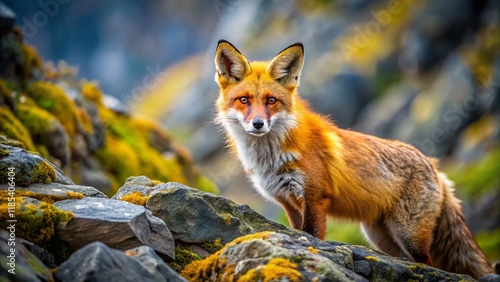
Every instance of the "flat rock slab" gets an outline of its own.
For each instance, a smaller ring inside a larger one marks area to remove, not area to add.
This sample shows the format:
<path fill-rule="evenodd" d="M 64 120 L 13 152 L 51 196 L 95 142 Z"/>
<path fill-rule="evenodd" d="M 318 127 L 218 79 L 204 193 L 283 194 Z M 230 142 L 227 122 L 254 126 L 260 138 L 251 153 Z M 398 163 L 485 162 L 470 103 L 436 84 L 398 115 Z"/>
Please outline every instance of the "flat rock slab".
<path fill-rule="evenodd" d="M 63 199 L 69 199 L 68 193 L 72 192 L 81 194 L 85 197 L 92 197 L 107 198 L 107 196 L 96 188 L 88 186 L 74 185 L 70 185 L 58 183 L 41 184 L 37 183 L 38 184 L 32 184 L 26 187 L 18 187 L 19 190 L 28 191 L 32 192 L 36 194 L 40 194 L 45 195 L 51 197 Z M 9 186 L 4 184 L 0 185 L 0 189 L 7 190 Z"/>
<path fill-rule="evenodd" d="M 122 201 L 104 198 L 96 198 L 90 197 L 77 200 L 65 200 L 54 203 L 54 206 L 61 210 L 72 212 L 75 216 L 70 221 L 59 225 L 57 230 L 59 238 L 67 244 L 72 252 L 92 242 L 100 241 L 113 248 L 124 250 L 143 245 L 149 246 L 159 253 L 167 256 L 171 259 L 175 259 L 174 252 L 175 244 L 172 235 L 164 222 L 160 219 L 152 215 L 150 211 L 141 206 Z"/>
<path fill-rule="evenodd" d="M 128 256 L 123 252 L 118 250 L 113 249 L 100 242 L 94 242 L 82 248 L 73 254 L 64 262 L 58 268 L 54 275 L 57 281 L 70 281 L 75 282 L 92 281 L 96 282 L 127 281 L 142 281 L 146 282 L 153 281 L 168 281 L 159 276 L 150 272 L 135 259 Z"/>

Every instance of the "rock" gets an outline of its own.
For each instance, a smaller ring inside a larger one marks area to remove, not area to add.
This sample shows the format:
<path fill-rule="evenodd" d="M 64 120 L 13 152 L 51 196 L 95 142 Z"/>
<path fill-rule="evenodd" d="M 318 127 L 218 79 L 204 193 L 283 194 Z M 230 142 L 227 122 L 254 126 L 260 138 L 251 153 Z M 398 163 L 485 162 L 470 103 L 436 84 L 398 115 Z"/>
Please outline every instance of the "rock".
<path fill-rule="evenodd" d="M 111 198 L 116 199 L 120 199 L 125 196 L 131 194 L 138 191 L 141 195 L 146 196 L 150 195 L 155 189 L 154 187 L 159 184 L 154 182 L 145 176 L 139 176 L 135 177 L 131 176 L 126 180 L 124 185 L 118 189 L 117 193 Z"/>
<path fill-rule="evenodd" d="M 59 210 L 49 203 L 43 202 L 33 198 L 22 196 L 17 196 L 14 198 L 16 206 L 15 213 L 11 214 L 8 210 L 8 197 L 2 196 L 0 199 L 0 206 L 2 211 L 0 214 L 0 229 L 6 229 L 9 225 L 8 220 L 13 218 L 17 220 L 16 225 L 16 238 L 23 238 L 43 247 L 57 247 L 55 244 L 57 240 L 55 226 L 62 222 L 66 222 L 71 219 L 72 215 L 71 213 Z"/>
<path fill-rule="evenodd" d="M 20 238 L 19 240 L 22 245 L 30 252 L 38 258 L 42 263 L 48 267 L 53 268 L 57 267 L 56 261 L 54 255 L 51 254 L 51 253 L 35 244 L 27 240 Z"/>
<path fill-rule="evenodd" d="M 125 104 L 116 98 L 112 96 L 106 95 L 104 95 L 102 100 L 105 106 L 114 112 L 118 114 L 126 116 L 130 116 L 131 114 L 129 107 Z"/>
<path fill-rule="evenodd" d="M 16 186 L 27 186 L 32 183 L 48 183 L 53 182 L 72 185 L 74 182 L 66 176 L 64 172 L 54 165 L 49 161 L 44 159 L 36 154 L 28 152 L 21 148 L 0 144 L 0 149 L 9 153 L 1 157 L 0 160 L 0 184 L 4 184 L 8 183 L 8 168 L 14 168 L 15 174 L 15 182 Z"/>
<path fill-rule="evenodd" d="M 128 256 L 121 251 L 113 249 L 100 242 L 95 242 L 85 246 L 70 256 L 67 261 L 63 262 L 54 274 L 56 281 L 72 281 L 76 282 L 91 281 L 99 282 L 120 281 L 167 281 L 165 280 L 157 280 L 158 277 L 152 274 L 135 259 Z"/>
<path fill-rule="evenodd" d="M 109 178 L 105 175 L 104 170 L 98 160 L 94 156 L 90 156 L 81 160 L 81 161 L 77 171 L 74 172 L 78 174 L 78 177 L 81 185 L 86 185 L 94 187 L 106 194 L 112 194 L 112 184 Z"/>
<path fill-rule="evenodd" d="M 67 185 L 59 183 L 52 183 L 48 184 L 32 184 L 26 187 L 20 188 L 16 192 L 25 191 L 32 192 L 37 195 L 45 196 L 54 200 L 54 201 L 58 201 L 67 199 L 89 197 L 107 198 L 107 196 L 100 191 L 92 187 L 86 186 L 74 185 Z M 0 185 L 0 190 L 8 190 L 8 185 Z M 75 194 L 81 194 L 81 197 L 79 197 Z"/>
<path fill-rule="evenodd" d="M 159 185 L 150 196 L 146 203 L 146 208 L 152 211 L 154 215 L 162 219 L 168 226 L 175 240 L 191 243 L 199 243 L 208 241 L 212 242 L 219 240 L 223 245 L 238 237 L 249 234 L 262 231 L 271 230 L 288 234 L 297 238 L 303 236 L 312 241 L 321 241 L 306 233 L 298 230 L 289 229 L 282 225 L 268 220 L 245 205 L 238 205 L 226 198 L 209 193 L 202 192 L 196 189 L 190 188 L 181 184 L 172 182 L 165 184 Z"/>
<path fill-rule="evenodd" d="M 7 6 L 4 3 L 0 2 L 0 31 L 7 31 L 12 29 L 16 16 L 14 12 Z"/>
<path fill-rule="evenodd" d="M 60 239 L 68 245 L 71 252 L 73 252 L 87 244 L 96 241 L 100 241 L 113 248 L 124 250 L 142 245 L 149 246 L 167 258 L 173 259 L 175 257 L 174 252 L 174 242 L 170 231 L 162 220 L 152 215 L 150 211 L 141 206 L 135 205 L 127 202 L 103 198 L 86 198 L 78 200 L 65 200 L 54 203 L 54 206 L 62 210 L 72 212 L 74 215 L 73 219 L 65 224 L 61 224 L 58 228 L 58 234 Z"/>
<path fill-rule="evenodd" d="M 477 281 L 481 282 L 500 282 L 500 275 L 496 274 L 489 274 L 482 277 Z"/>
<path fill-rule="evenodd" d="M 379 252 L 372 251 L 366 248 L 358 246 L 339 246 L 333 244 L 329 246 L 317 246 L 313 243 L 306 240 L 298 240 L 287 235 L 271 232 L 262 232 L 241 237 L 226 245 L 223 249 L 201 261 L 194 261 L 180 273 L 191 281 L 222 281 L 234 279 L 239 279 L 247 281 L 256 281 L 260 279 L 267 281 L 280 281 L 284 280 L 289 281 L 408 281 L 412 280 L 421 281 L 475 281 L 468 276 L 449 273 L 422 265 L 394 258 Z"/>
<path fill-rule="evenodd" d="M 155 276 L 158 282 L 159 281 L 178 282 L 187 281 L 171 268 L 155 253 L 153 249 L 145 246 L 141 246 L 136 248 L 125 251 L 125 254 L 139 262 L 148 272 Z"/>
<path fill-rule="evenodd" d="M 2 263 L 0 265 L 0 280 L 5 281 L 53 281 L 53 276 L 51 270 L 46 266 L 34 255 L 30 252 L 17 240 L 9 241 L 10 235 L 6 230 L 0 230 L 0 255 Z M 13 243 L 14 241 L 15 245 L 8 245 L 8 242 Z M 16 256 L 13 260 L 9 256 Z M 13 275 L 9 270 L 14 271 Z M 10 265 L 11 261 L 14 264 Z M 15 251 L 12 253 L 12 249 Z"/>

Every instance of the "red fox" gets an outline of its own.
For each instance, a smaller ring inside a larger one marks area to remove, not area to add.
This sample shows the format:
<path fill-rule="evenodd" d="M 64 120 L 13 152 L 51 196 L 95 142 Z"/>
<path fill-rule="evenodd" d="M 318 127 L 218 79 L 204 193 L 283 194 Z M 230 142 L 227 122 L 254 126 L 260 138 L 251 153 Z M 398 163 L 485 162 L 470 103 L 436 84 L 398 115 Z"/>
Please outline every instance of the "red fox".
<path fill-rule="evenodd" d="M 370 242 L 379 249 L 393 256 L 403 256 L 413 261 L 433 265 L 448 271 L 466 274 L 478 278 L 494 270 L 478 246 L 466 223 L 460 207 L 460 201 L 454 196 L 452 184 L 437 168 L 437 161 L 424 155 L 412 146 L 398 141 L 387 140 L 337 127 L 327 119 L 313 112 L 297 92 L 304 59 L 304 51 L 302 43 L 296 43 L 283 50 L 269 62 L 249 62 L 230 42 L 221 39 L 218 44 L 215 57 L 216 79 L 220 87 L 220 93 L 216 104 L 218 112 L 217 120 L 226 131 L 229 143 L 239 158 L 247 174 L 261 195 L 278 203 L 284 208 L 292 227 L 306 232 L 324 240 L 327 215 L 360 221 L 364 233 Z"/>

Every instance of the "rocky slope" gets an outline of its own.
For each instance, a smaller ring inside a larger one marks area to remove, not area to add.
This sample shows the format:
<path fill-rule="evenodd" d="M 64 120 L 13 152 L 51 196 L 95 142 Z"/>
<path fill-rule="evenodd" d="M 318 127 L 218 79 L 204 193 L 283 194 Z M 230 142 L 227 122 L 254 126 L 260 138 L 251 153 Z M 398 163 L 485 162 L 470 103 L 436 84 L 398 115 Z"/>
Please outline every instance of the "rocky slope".
<path fill-rule="evenodd" d="M 9 195 L 9 185 L 0 185 L 0 250 L 1 256 L 0 277 L 8 281 L 212 281 L 449 281 L 475 281 L 470 277 L 446 272 L 423 265 L 392 257 L 365 247 L 322 241 L 307 234 L 268 220 L 245 205 L 238 205 L 226 198 L 173 182 L 165 183 L 151 180 L 144 176 L 130 177 L 111 199 L 93 187 L 76 185 L 63 174 L 53 174 L 57 169 L 52 163 L 21 148 L 12 146 L 16 142 L 2 138 L 1 148 L 6 152 L 0 159 L 0 165 L 8 164 L 11 159 L 27 162 L 40 159 L 47 167 L 42 174 L 36 166 L 28 167 L 22 173 L 29 177 L 49 178 L 54 181 L 43 184 L 33 182 L 25 187 L 16 187 L 13 195 Z M 500 275 L 489 275 L 483 281 L 500 281 Z M 14 214 L 9 217 L 9 202 L 15 202 Z M 15 219 L 15 230 L 9 227 L 8 219 Z"/>
<path fill-rule="evenodd" d="M 24 43 L 23 36 L 19 28 L 13 26 L 15 14 L 0 1 L 0 134 L 21 141 L 27 150 L 36 152 L 49 160 L 69 175 L 79 184 L 93 186 L 111 196 L 130 174 L 144 174 L 160 181 L 175 181 L 195 186 L 205 190 L 215 192 L 218 188 L 199 173 L 186 150 L 182 147 L 175 144 L 166 130 L 153 121 L 131 115 L 126 106 L 102 93 L 99 88 L 97 82 L 76 81 L 77 70 L 61 62 L 57 67 L 51 64 L 44 65 L 34 48 Z M 28 185 L 32 179 L 20 180 L 19 185 Z M 2 177 L 0 183 L 5 183 L 6 179 Z M 23 169 L 19 164 L 15 168 Z"/>

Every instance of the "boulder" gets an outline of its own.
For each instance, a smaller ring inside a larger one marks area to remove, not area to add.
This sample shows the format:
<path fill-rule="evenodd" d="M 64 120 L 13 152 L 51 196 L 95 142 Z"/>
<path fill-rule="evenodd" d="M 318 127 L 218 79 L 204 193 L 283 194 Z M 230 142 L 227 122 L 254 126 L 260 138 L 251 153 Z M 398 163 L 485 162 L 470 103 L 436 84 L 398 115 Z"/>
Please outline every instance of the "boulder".
<path fill-rule="evenodd" d="M 155 253 L 153 249 L 145 246 L 140 246 L 126 251 L 124 253 L 137 261 L 150 273 L 154 275 L 157 279 L 157 281 L 180 282 L 187 281 L 183 278 L 169 266 Z"/>
<path fill-rule="evenodd" d="M 94 242 L 82 248 L 70 256 L 67 261 L 61 264 L 54 275 L 57 281 L 71 281 L 75 282 L 92 281 L 98 282 L 119 281 L 167 281 L 165 280 L 158 280 L 158 277 L 151 273 L 136 260 L 128 256 L 121 251 L 113 249 L 100 242 Z"/>
<path fill-rule="evenodd" d="M 276 231 L 296 237 L 305 237 L 312 241 L 321 241 L 306 233 L 298 230 L 290 229 L 281 224 L 271 221 L 254 211 L 246 205 L 239 205 L 224 197 L 194 189 L 178 183 L 171 182 L 157 187 L 147 201 L 145 207 L 152 211 L 154 215 L 162 219 L 168 226 L 175 240 L 191 243 L 211 242 L 218 241 L 225 244 L 241 236 L 262 231 Z"/>
<path fill-rule="evenodd" d="M 24 247 L 17 239 L 14 232 L 14 240 L 9 241 L 11 234 L 4 230 L 0 230 L 0 278 L 1 281 L 46 281 L 53 281 L 53 275 L 49 268 L 42 263 L 38 258 Z"/>
<path fill-rule="evenodd" d="M 169 260 L 174 258 L 174 242 L 170 231 L 162 220 L 152 215 L 150 211 L 141 206 L 132 204 L 127 202 L 104 198 L 84 198 L 77 200 L 66 200 L 53 203 L 56 208 L 73 213 L 74 216 L 72 220 L 64 224 L 59 225 L 58 230 L 59 238 L 68 245 L 71 252 L 75 251 L 87 244 L 96 241 L 100 241 L 113 248 L 124 250 L 142 245 L 149 246 Z"/>
<path fill-rule="evenodd" d="M 474 281 L 470 276 L 448 273 L 431 267 L 402 260 L 359 246 L 317 246 L 305 239 L 299 240 L 284 234 L 269 232 L 263 232 L 241 237 L 226 245 L 223 249 L 201 261 L 196 261 L 187 266 L 180 274 L 192 281 L 230 281 L 234 280 L 249 281 L 400 281 Z"/>
<path fill-rule="evenodd" d="M 14 168 L 15 176 L 15 181 L 16 186 L 27 186 L 33 183 L 49 183 L 54 182 L 64 184 L 73 185 L 74 183 L 71 179 L 67 177 L 63 171 L 49 161 L 41 157 L 37 154 L 29 152 L 19 147 L 15 147 L 3 144 L 0 144 L 0 151 L 5 152 L 1 154 L 0 171 L 0 183 L 3 184 L 9 183 L 8 168 Z"/>

